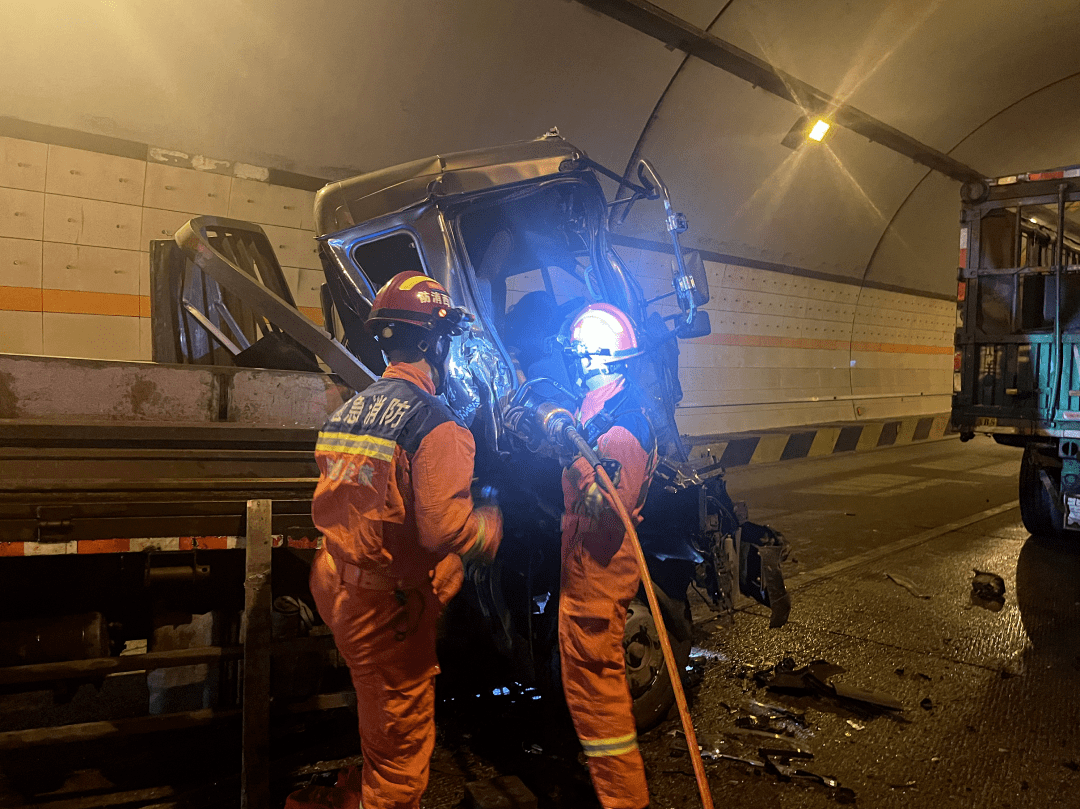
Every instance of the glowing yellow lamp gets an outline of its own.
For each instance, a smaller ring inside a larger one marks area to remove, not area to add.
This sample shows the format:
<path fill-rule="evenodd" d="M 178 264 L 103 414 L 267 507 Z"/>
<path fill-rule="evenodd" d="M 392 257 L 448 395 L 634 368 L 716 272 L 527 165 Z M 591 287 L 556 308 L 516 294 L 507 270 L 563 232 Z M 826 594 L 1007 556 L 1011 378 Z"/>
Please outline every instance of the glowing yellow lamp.
<path fill-rule="evenodd" d="M 807 137 L 812 140 L 820 142 L 824 137 L 830 128 L 830 124 L 822 119 L 818 119 L 813 126 Z"/>

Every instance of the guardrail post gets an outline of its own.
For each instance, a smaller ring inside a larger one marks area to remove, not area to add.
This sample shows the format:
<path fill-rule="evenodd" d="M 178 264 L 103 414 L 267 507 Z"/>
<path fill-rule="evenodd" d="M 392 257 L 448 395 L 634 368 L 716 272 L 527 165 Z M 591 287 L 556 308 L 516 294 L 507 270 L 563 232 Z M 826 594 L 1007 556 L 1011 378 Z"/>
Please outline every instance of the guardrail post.
<path fill-rule="evenodd" d="M 271 500 L 261 499 L 247 501 L 246 545 L 245 611 L 241 635 L 244 657 L 242 688 L 242 748 L 241 809 L 269 809 L 269 739 L 271 612 Z"/>

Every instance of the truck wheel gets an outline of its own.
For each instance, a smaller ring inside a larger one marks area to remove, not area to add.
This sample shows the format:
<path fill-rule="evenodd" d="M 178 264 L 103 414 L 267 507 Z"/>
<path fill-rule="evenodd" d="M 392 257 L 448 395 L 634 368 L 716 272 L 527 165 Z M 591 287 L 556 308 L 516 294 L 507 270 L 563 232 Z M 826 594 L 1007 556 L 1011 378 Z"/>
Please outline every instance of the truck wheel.
<path fill-rule="evenodd" d="M 1055 502 L 1041 480 L 1040 471 L 1041 467 L 1034 451 L 1027 449 L 1023 454 L 1018 481 L 1020 508 L 1023 525 L 1032 535 L 1059 539 L 1076 533 L 1062 528 L 1064 516 L 1059 504 Z M 1056 485 L 1060 485 L 1060 471 L 1053 468 L 1047 468 L 1046 471 Z"/>
<path fill-rule="evenodd" d="M 639 731 L 647 730 L 663 720 L 675 699 L 656 625 L 648 605 L 645 601 L 634 599 L 629 605 L 624 636 L 624 645 L 627 679 L 633 703 L 633 714 Z M 688 600 L 670 598 L 658 587 L 656 594 L 661 607 L 678 670 L 683 673 L 688 662 L 691 648 L 691 618 Z"/>

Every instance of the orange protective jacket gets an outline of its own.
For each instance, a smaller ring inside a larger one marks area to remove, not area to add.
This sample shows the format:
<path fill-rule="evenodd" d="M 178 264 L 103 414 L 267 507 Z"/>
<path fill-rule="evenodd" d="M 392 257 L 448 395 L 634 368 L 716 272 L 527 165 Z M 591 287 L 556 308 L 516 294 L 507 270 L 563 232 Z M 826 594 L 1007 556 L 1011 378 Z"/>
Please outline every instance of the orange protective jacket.
<path fill-rule="evenodd" d="M 621 519 L 608 504 L 597 516 L 584 513 L 583 506 L 595 484 L 595 472 L 586 460 L 580 458 L 563 475 L 565 509 L 562 538 L 562 570 L 559 609 L 559 634 L 563 687 L 575 727 L 588 761 L 592 782 L 604 809 L 640 809 L 649 803 L 643 763 L 638 748 L 630 693 L 626 682 L 623 637 L 628 605 L 637 593 L 641 573 Z M 617 406 L 613 424 L 595 442 L 599 457 L 618 461 L 621 467 L 616 490 L 627 512 L 638 521 L 656 464 L 656 443 L 650 423 L 640 408 Z M 587 394 L 578 415 L 585 424 L 624 390 L 622 379 Z"/>
<path fill-rule="evenodd" d="M 313 520 L 324 536 L 324 545 L 335 560 L 412 584 L 425 578 L 448 553 L 466 556 L 493 556 L 501 536 L 501 520 L 495 508 L 474 509 L 470 492 L 475 446 L 472 435 L 435 395 L 432 380 L 409 363 L 391 363 L 380 379 L 333 414 L 320 433 L 315 453 L 321 475 L 313 500 Z"/>
<path fill-rule="evenodd" d="M 501 538 L 501 515 L 496 507 L 474 508 L 470 493 L 475 448 L 471 434 L 437 397 L 430 379 L 408 363 L 392 363 L 381 378 L 332 415 L 320 434 L 315 454 L 321 474 L 312 505 L 313 520 L 324 536 L 324 549 L 311 569 L 311 588 L 316 604 L 350 670 L 357 695 L 357 709 L 364 761 L 362 772 L 345 778 L 341 790 L 361 793 L 365 809 L 415 809 L 427 784 L 430 758 L 434 747 L 434 677 L 439 672 L 435 649 L 438 613 L 464 580 L 459 555 L 492 558 Z M 298 795 L 293 805 L 306 805 Z"/>

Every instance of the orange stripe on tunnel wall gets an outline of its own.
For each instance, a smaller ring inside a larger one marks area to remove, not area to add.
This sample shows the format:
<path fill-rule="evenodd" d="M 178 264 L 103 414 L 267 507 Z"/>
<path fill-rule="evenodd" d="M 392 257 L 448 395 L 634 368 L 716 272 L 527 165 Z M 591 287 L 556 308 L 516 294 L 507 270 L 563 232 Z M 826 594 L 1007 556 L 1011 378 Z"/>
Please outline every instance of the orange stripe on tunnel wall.
<path fill-rule="evenodd" d="M 954 350 L 953 346 L 859 342 L 851 342 L 844 340 L 719 333 L 715 333 L 704 337 L 694 338 L 687 342 L 698 345 L 720 345 L 740 347 L 766 347 L 808 349 L 845 350 L 892 353 L 939 354 L 951 354 Z"/>
<path fill-rule="evenodd" d="M 43 311 L 60 313 L 109 315 L 138 317 L 140 313 L 140 295 L 45 289 L 42 293 Z"/>
<path fill-rule="evenodd" d="M 138 317 L 150 317 L 150 297 L 128 294 L 0 286 L 0 310 L 47 312 L 71 314 L 91 314 Z"/>
<path fill-rule="evenodd" d="M 38 312 L 42 311 L 42 290 L 38 288 L 0 286 L 0 310 L 13 311 L 25 311 Z"/>

